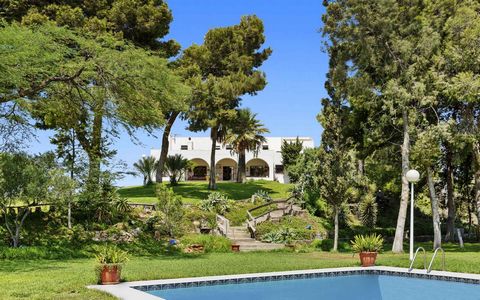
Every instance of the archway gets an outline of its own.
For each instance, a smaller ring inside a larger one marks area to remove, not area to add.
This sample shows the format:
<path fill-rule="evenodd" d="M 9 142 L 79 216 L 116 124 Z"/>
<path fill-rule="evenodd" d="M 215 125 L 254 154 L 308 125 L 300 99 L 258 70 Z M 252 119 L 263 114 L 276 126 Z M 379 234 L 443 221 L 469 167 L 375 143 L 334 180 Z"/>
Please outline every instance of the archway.
<path fill-rule="evenodd" d="M 256 158 L 249 160 L 246 165 L 246 175 L 247 177 L 260 178 L 268 178 L 269 176 L 269 166 L 267 162 L 262 159 Z"/>
<path fill-rule="evenodd" d="M 236 161 L 230 158 L 223 158 L 216 163 L 216 172 L 218 180 L 227 181 L 234 181 L 236 178 L 238 165 Z"/>
<path fill-rule="evenodd" d="M 190 159 L 191 164 L 192 162 L 192 167 L 188 170 L 187 179 L 190 180 L 206 180 L 208 174 L 209 164 L 204 160 L 200 158 L 193 158 L 195 159 Z"/>

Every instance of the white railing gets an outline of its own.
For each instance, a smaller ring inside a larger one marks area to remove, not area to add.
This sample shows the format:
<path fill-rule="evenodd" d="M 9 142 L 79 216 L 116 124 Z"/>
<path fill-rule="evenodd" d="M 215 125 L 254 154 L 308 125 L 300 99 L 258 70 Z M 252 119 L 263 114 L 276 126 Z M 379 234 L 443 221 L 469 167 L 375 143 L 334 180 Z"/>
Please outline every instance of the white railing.
<path fill-rule="evenodd" d="M 223 236 L 227 236 L 228 234 L 229 226 L 230 228 L 229 220 L 227 219 L 223 216 L 217 214 L 216 217 L 217 223 L 217 227 L 219 231 Z"/>

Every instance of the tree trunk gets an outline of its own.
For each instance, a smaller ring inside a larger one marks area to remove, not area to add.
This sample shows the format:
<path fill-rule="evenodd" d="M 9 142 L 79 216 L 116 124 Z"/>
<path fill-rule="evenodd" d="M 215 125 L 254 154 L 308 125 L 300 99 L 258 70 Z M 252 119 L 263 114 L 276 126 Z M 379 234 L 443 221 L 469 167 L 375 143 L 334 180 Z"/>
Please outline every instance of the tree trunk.
<path fill-rule="evenodd" d="M 333 251 L 338 251 L 338 244 L 339 226 L 339 210 L 336 206 L 335 208 L 334 223 L 334 240 Z"/>
<path fill-rule="evenodd" d="M 392 250 L 392 252 L 397 253 L 403 253 L 403 242 L 405 225 L 407 212 L 409 192 L 409 184 L 405 176 L 409 168 L 410 138 L 408 128 L 409 128 L 408 119 L 408 113 L 405 109 L 403 112 L 403 143 L 401 147 L 402 171 L 402 180 L 401 199 L 394 240 Z"/>
<path fill-rule="evenodd" d="M 85 149 L 87 153 L 89 161 L 89 169 L 88 174 L 87 189 L 90 191 L 95 191 L 97 188 L 100 181 L 101 152 L 102 143 L 103 115 L 103 106 L 95 110 L 92 129 L 92 133 L 90 145 L 88 149 Z"/>
<path fill-rule="evenodd" d="M 474 179 L 475 185 L 474 190 L 475 196 L 474 200 L 476 204 L 477 212 L 477 218 L 480 225 L 480 142 L 476 141 L 473 146 L 474 158 L 475 163 L 474 164 L 475 168 Z"/>
<path fill-rule="evenodd" d="M 437 249 L 437 248 L 441 247 L 441 237 L 440 218 L 438 205 L 438 201 L 433 180 L 433 176 L 432 171 L 430 167 L 428 167 L 427 170 L 427 178 L 430 195 L 433 225 L 434 233 L 434 238 L 433 249 Z"/>
<path fill-rule="evenodd" d="M 237 182 L 240 183 L 245 183 L 246 181 L 246 153 L 245 149 L 240 149 L 239 154 L 238 170 L 237 175 Z"/>
<path fill-rule="evenodd" d="M 161 151 L 156 173 L 156 182 L 161 183 L 162 183 L 163 177 L 164 166 L 166 158 L 167 158 L 169 146 L 169 138 L 171 130 L 175 121 L 179 114 L 179 112 L 173 112 L 168 119 L 167 123 L 163 132 L 162 139 Z"/>
<path fill-rule="evenodd" d="M 71 213 L 72 213 L 71 206 L 71 201 L 70 199 L 68 203 L 67 220 L 67 225 L 70 230 L 72 228 Z"/>
<path fill-rule="evenodd" d="M 212 127 L 211 130 L 211 139 L 212 145 L 211 149 L 210 170 L 210 175 L 209 184 L 208 188 L 211 190 L 216 190 L 217 186 L 216 185 L 216 168 L 215 161 L 216 145 L 218 137 L 218 131 L 217 127 Z"/>
<path fill-rule="evenodd" d="M 76 138 L 75 131 L 76 130 L 72 129 L 71 134 L 71 139 L 72 153 L 70 169 L 70 179 L 74 181 L 75 173 L 74 175 L 76 156 L 76 142 L 75 144 Z M 71 213 L 72 213 L 71 207 L 71 203 L 73 198 L 73 193 L 70 193 L 70 198 L 68 202 L 67 219 L 67 225 L 70 230 L 72 227 Z"/>
<path fill-rule="evenodd" d="M 361 177 L 363 177 L 364 173 L 364 160 L 362 159 L 358 159 L 358 172 Z"/>
<path fill-rule="evenodd" d="M 22 210 L 22 212 L 20 208 L 18 210 L 18 214 L 15 221 L 15 232 L 12 236 L 13 247 L 15 248 L 19 247 L 20 243 L 20 237 L 21 229 L 23 226 L 24 222 L 26 218 L 29 214 L 30 213 L 30 209 L 27 207 Z M 18 217 L 21 215 L 21 218 L 19 222 L 18 220 Z M 23 213 L 23 215 L 22 215 L 20 214 Z"/>
<path fill-rule="evenodd" d="M 446 174 L 447 196 L 447 204 L 448 214 L 446 224 L 447 222 L 447 230 L 445 238 L 445 242 L 453 241 L 455 233 L 455 222 L 456 216 L 454 199 L 453 172 L 453 154 L 451 150 L 451 146 L 448 144 L 445 145 L 446 151 Z"/>

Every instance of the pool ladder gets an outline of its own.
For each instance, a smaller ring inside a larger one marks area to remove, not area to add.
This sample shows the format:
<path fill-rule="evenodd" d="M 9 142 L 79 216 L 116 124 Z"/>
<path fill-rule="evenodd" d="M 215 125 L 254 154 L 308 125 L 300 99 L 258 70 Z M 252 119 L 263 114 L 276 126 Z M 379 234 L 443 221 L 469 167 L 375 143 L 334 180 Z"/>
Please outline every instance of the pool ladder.
<path fill-rule="evenodd" d="M 423 254 L 424 270 L 428 273 L 430 273 L 432 269 L 433 263 L 436 257 L 439 250 L 441 250 L 442 254 L 442 271 L 445 271 L 445 251 L 440 247 L 436 248 L 433 255 L 429 265 L 427 269 L 426 262 L 426 252 L 424 248 L 422 247 L 418 247 L 413 258 L 409 268 L 408 270 L 409 272 L 413 270 L 413 267 L 414 263 L 419 251 L 422 250 Z"/>

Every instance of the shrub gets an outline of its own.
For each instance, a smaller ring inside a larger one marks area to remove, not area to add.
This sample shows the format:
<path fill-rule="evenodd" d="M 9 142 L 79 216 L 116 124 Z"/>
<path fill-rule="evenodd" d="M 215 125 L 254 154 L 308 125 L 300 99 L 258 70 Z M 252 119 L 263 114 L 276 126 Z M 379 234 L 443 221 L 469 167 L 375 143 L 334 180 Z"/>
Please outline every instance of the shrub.
<path fill-rule="evenodd" d="M 315 240 L 313 244 L 312 242 L 312 246 L 316 246 L 315 247 L 320 249 L 323 251 L 331 251 L 333 248 L 334 243 L 333 239 L 325 239 L 323 240 Z M 349 243 L 343 242 L 339 242 L 338 246 L 338 250 L 341 251 L 350 251 L 351 249 L 351 247 Z"/>
<path fill-rule="evenodd" d="M 217 227 L 216 214 L 213 212 L 205 211 L 201 210 L 196 207 L 190 207 L 190 208 L 186 210 L 185 215 L 183 219 L 184 221 L 184 225 L 187 229 L 191 231 L 196 229 L 193 223 L 195 221 L 201 222 L 200 223 L 202 227 L 207 227 L 211 229 L 213 229 Z"/>
<path fill-rule="evenodd" d="M 157 225 L 158 229 L 164 233 L 171 237 L 182 234 L 182 220 L 184 213 L 183 204 L 179 196 L 174 194 L 173 189 L 169 188 L 164 184 L 158 184 L 156 187 L 156 195 L 159 200 L 157 206 L 159 217 L 160 219 Z"/>
<path fill-rule="evenodd" d="M 358 253 L 363 252 L 378 252 L 382 250 L 383 243 L 383 239 L 380 235 L 374 234 L 370 234 L 372 235 L 356 235 L 353 241 L 351 241 L 353 251 Z"/>
<path fill-rule="evenodd" d="M 207 199 L 202 200 L 199 207 L 203 210 L 205 211 L 212 212 L 223 215 L 224 214 L 229 211 L 229 210 L 232 206 L 234 202 L 228 199 L 228 197 L 224 194 L 220 192 L 212 192 L 208 195 Z"/>
<path fill-rule="evenodd" d="M 23 260 L 50 259 L 65 259 L 80 258 L 91 257 L 91 253 L 82 249 L 57 245 L 53 246 L 34 246 L 14 248 L 8 247 L 0 247 L 0 259 L 16 260 L 14 259 Z"/>
<path fill-rule="evenodd" d="M 326 231 L 321 223 L 321 219 L 309 215 L 307 216 L 287 216 L 283 218 L 278 222 L 267 221 L 262 223 L 257 226 L 257 235 L 261 240 L 264 235 L 274 232 L 278 232 L 283 229 L 287 228 L 295 233 L 295 240 L 310 240 L 314 238 L 318 234 L 326 235 Z"/>
<path fill-rule="evenodd" d="M 184 248 L 194 244 L 199 244 L 203 246 L 205 252 L 215 252 L 222 253 L 231 251 L 231 241 L 227 238 L 221 236 L 209 235 L 195 234 L 186 235 L 181 238 L 181 246 Z"/>

